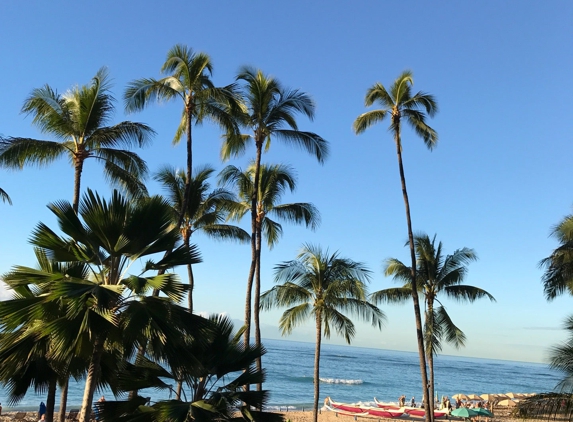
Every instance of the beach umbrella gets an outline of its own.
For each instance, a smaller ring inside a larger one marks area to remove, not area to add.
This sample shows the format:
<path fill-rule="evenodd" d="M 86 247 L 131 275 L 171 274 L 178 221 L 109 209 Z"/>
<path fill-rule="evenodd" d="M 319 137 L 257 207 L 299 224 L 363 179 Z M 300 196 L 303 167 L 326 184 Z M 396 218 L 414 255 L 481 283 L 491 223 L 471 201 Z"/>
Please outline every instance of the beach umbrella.
<path fill-rule="evenodd" d="M 460 394 L 453 395 L 452 398 L 456 399 L 457 400 L 470 400 L 468 396 L 460 393 Z"/>
<path fill-rule="evenodd" d="M 491 402 L 497 399 L 498 399 L 498 395 L 494 394 L 483 394 L 479 396 L 484 400 Z"/>
<path fill-rule="evenodd" d="M 471 418 L 477 416 L 479 416 L 477 412 L 473 409 L 468 408 L 464 407 L 460 407 L 460 408 L 455 409 L 449 414 L 452 416 L 467 418 Z"/>
<path fill-rule="evenodd" d="M 477 407 L 477 408 L 470 409 L 478 413 L 479 416 L 483 416 L 491 418 L 494 417 L 493 413 L 486 409 L 481 407 Z"/>
<path fill-rule="evenodd" d="M 468 397 L 469 400 L 474 400 L 481 401 L 482 399 L 481 397 L 475 394 L 472 394 L 468 395 Z"/>
<path fill-rule="evenodd" d="M 521 394 L 517 393 L 509 392 L 510 393 L 505 393 L 505 396 L 511 399 L 513 399 L 520 398 Z"/>
<path fill-rule="evenodd" d="M 514 400 L 510 399 L 504 399 L 506 400 L 502 400 L 496 404 L 499 406 L 509 407 L 513 407 L 517 406 L 517 404 Z"/>

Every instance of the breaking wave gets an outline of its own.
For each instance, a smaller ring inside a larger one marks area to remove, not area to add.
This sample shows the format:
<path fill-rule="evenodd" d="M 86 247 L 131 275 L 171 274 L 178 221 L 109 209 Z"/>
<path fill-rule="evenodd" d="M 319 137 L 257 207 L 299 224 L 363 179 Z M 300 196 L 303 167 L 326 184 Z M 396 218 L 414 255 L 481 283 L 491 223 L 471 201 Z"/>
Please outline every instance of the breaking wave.
<path fill-rule="evenodd" d="M 324 383 L 333 384 L 342 384 L 357 385 L 362 384 L 365 382 L 363 380 L 359 379 L 352 380 L 350 379 L 345 379 L 325 378 L 320 378 L 320 382 Z"/>

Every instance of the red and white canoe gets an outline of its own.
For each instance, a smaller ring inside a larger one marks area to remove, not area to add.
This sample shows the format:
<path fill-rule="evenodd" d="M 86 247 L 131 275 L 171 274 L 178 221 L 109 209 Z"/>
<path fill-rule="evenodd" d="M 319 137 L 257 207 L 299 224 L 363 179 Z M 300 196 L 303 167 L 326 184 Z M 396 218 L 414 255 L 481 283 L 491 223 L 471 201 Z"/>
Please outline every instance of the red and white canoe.
<path fill-rule="evenodd" d="M 404 415 L 404 410 L 374 408 L 355 404 L 350 404 L 334 402 L 329 396 L 325 400 L 325 405 L 327 409 L 339 413 L 350 415 L 358 415 L 362 417 L 385 418 L 397 418 Z"/>
<path fill-rule="evenodd" d="M 355 404 L 348 404 L 335 402 L 329 397 L 328 396 L 325 400 L 325 406 L 335 409 L 350 413 L 354 413 L 358 414 L 366 412 L 365 408 Z"/>
<path fill-rule="evenodd" d="M 398 410 L 402 409 L 401 407 L 396 405 L 392 403 L 387 403 L 379 402 L 374 396 L 374 401 L 376 404 L 378 408 L 389 409 L 394 410 Z"/>
<path fill-rule="evenodd" d="M 418 417 L 422 418 L 425 417 L 425 410 L 424 408 L 420 408 L 404 407 L 404 412 L 410 415 L 411 416 Z M 449 412 L 445 411 L 434 410 L 434 418 L 443 418 L 447 416 Z"/>
<path fill-rule="evenodd" d="M 375 404 L 380 408 L 387 410 L 395 410 L 397 409 L 413 417 L 421 418 L 425 417 L 425 408 L 405 407 L 400 408 L 395 405 L 391 403 L 386 403 L 380 402 L 374 397 Z M 444 418 L 448 415 L 447 411 L 434 410 L 434 418 Z"/>

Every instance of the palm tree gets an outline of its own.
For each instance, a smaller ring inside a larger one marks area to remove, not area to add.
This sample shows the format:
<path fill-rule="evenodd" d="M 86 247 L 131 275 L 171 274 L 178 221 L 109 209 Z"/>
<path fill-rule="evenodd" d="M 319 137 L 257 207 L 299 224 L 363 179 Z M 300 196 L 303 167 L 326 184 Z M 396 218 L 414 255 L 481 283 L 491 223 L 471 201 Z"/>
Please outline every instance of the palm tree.
<path fill-rule="evenodd" d="M 261 345 L 261 338 L 259 322 L 261 242 L 263 234 L 267 241 L 268 247 L 272 249 L 282 234 L 282 226 L 270 217 L 298 224 L 304 224 L 314 230 L 320 222 L 319 211 L 310 203 L 301 203 L 277 204 L 286 190 L 293 192 L 296 187 L 296 181 L 291 169 L 287 166 L 281 165 L 262 165 L 259 169 L 260 184 L 256 185 L 256 176 L 257 168 L 256 164 L 251 164 L 245 172 L 234 166 L 228 166 L 221 171 L 219 178 L 221 184 L 231 183 L 235 185 L 238 193 L 239 202 L 229 205 L 229 219 L 240 221 L 249 211 L 253 215 L 251 200 L 253 196 L 258 197 L 255 206 L 255 225 L 253 235 L 257 240 L 255 247 L 256 251 L 256 270 L 254 274 L 255 284 L 254 314 L 255 330 L 255 344 Z M 257 193 L 253 195 L 254 190 L 257 185 Z M 244 343 L 248 344 L 246 334 Z M 246 332 L 249 325 L 246 321 Z M 250 297 L 246 305 L 250 305 Z M 259 370 L 261 364 L 257 362 Z"/>
<path fill-rule="evenodd" d="M 266 352 L 263 346 L 245 345 L 241 341 L 242 329 L 235 333 L 230 318 L 220 315 L 208 318 L 213 326 L 213 333 L 204 341 L 190 341 L 183 355 L 194 359 L 186 359 L 187 364 L 182 369 L 186 381 L 190 390 L 190 395 L 182 400 L 163 400 L 151 405 L 130 406 L 130 402 L 106 402 L 103 408 L 103 417 L 109 416 L 111 420 L 119 419 L 126 421 L 163 421 L 167 422 L 235 420 L 273 422 L 282 422 L 282 416 L 276 413 L 254 412 L 250 408 L 262 408 L 268 399 L 268 391 L 256 392 L 245 391 L 245 386 L 258 382 L 265 377 L 264 372 L 254 369 L 254 360 Z M 138 377 L 142 388 L 165 388 L 169 386 L 162 380 L 177 378 L 158 366 L 147 365 L 145 377 Z M 126 374 L 131 378 L 133 374 Z"/>
<path fill-rule="evenodd" d="M 433 357 L 442 350 L 442 344 L 444 340 L 457 348 L 464 347 L 466 338 L 463 332 L 455 325 L 438 297 L 441 294 L 462 302 L 473 302 L 478 299 L 486 297 L 495 302 L 494 297 L 486 291 L 480 288 L 463 284 L 464 278 L 467 273 L 467 265 L 472 261 L 477 260 L 477 256 L 473 250 L 465 247 L 457 250 L 451 255 L 443 256 L 441 241 L 436 246 L 436 237 L 430 240 L 427 234 L 418 234 L 414 238 L 417 261 L 417 288 L 424 298 L 426 307 L 424 328 L 426 357 L 430 373 L 429 395 L 434 398 L 434 372 Z M 394 280 L 405 283 L 402 287 L 381 290 L 372 294 L 371 298 L 374 303 L 404 303 L 412 297 L 411 269 L 396 258 L 389 258 L 385 264 L 385 276 L 393 276 Z"/>
<path fill-rule="evenodd" d="M 573 315 L 566 318 L 563 328 L 568 331 L 568 338 L 560 344 L 555 345 L 551 347 L 549 357 L 549 364 L 551 368 L 561 372 L 563 377 L 553 390 L 555 391 L 540 393 L 519 402 L 517 408 L 518 415 L 525 418 L 530 418 L 550 420 L 562 420 L 573 421 Z"/>
<path fill-rule="evenodd" d="M 48 207 L 56 215 L 60 228 L 67 237 L 60 236 L 41 222 L 32 234 L 31 243 L 46 251 L 47 256 L 56 261 L 88 265 L 89 271 L 83 277 L 73 277 L 64 272 L 53 273 L 18 266 L 11 274 L 12 283 L 49 287 L 48 294 L 39 297 L 45 304 L 64 301 L 67 310 L 65 317 L 49 322 L 48 327 L 58 346 L 53 352 L 54 360 L 64 359 L 70 349 L 82 354 L 89 363 L 80 420 L 84 422 L 89 420 L 95 387 L 100 380 L 102 359 L 106 351 L 130 340 L 132 350 L 138 350 L 144 342 L 151 357 L 165 348 L 165 338 L 204 335 L 202 319 L 181 308 L 183 313 L 173 304 L 183 299 L 185 288 L 172 273 L 146 277 L 142 275 L 147 271 L 172 268 L 176 266 L 199 262 L 198 254 L 194 246 L 190 249 L 182 245 L 167 253 L 180 239 L 179 230 L 172 225 L 172 211 L 168 203 L 158 196 L 130 203 L 116 191 L 108 203 L 89 189 L 79 208 L 80 219 L 69 202 L 61 201 Z M 39 314 L 35 307 L 24 307 L 16 300 L 2 305 L 3 319 L 29 321 Z M 146 261 L 140 275 L 132 276 L 127 274 L 132 264 L 142 258 L 164 253 L 163 259 Z M 159 290 L 166 297 L 151 297 L 141 296 L 152 289 Z M 171 320 L 157 320 L 167 315 Z"/>
<path fill-rule="evenodd" d="M 60 406 L 60 414 L 65 413 L 67 397 L 67 383 L 71 374 L 77 378 L 82 375 L 78 370 L 78 360 L 71 351 L 61 359 L 54 359 L 54 351 L 57 347 L 54 337 L 45 326 L 64 315 L 67 309 L 59 303 L 44 303 L 40 297 L 49 292 L 46 284 L 36 287 L 33 291 L 28 285 L 20 283 L 22 279 L 18 268 L 12 273 L 4 274 L 3 281 L 14 290 L 14 301 L 0 302 L 0 312 L 4 336 L 0 336 L 0 358 L 4 364 L 0 372 L 0 380 L 8 386 L 10 402 L 17 403 L 24 397 L 28 389 L 33 386 L 36 393 L 47 393 L 46 408 L 46 421 L 51 422 L 53 418 L 56 388 L 58 382 L 62 387 L 62 400 Z M 60 263 L 49 259 L 44 250 L 36 248 L 35 252 L 38 262 L 38 269 L 44 273 L 56 275 L 63 273 L 73 277 L 82 277 L 87 269 L 83 265 Z M 35 306 L 40 310 L 33 321 L 27 318 L 21 319 L 21 314 L 5 312 L 5 306 L 10 310 L 13 302 L 17 307 Z M 87 365 L 81 365 L 84 370 Z"/>
<path fill-rule="evenodd" d="M 39 127 L 42 132 L 53 136 L 60 141 L 39 140 L 30 138 L 14 137 L 0 139 L 0 164 L 10 168 L 21 168 L 27 164 L 46 165 L 67 154 L 74 168 L 74 184 L 73 207 L 77 213 L 80 194 L 81 176 L 86 159 L 94 158 L 103 162 L 105 177 L 111 182 L 122 187 L 129 193 L 138 197 L 147 195 L 147 190 L 141 181 L 147 172 L 147 165 L 138 155 L 130 151 L 115 148 L 136 146 L 142 147 L 148 144 L 154 134 L 153 130 L 144 124 L 125 121 L 112 126 L 105 126 L 112 116 L 114 109 L 114 99 L 110 92 L 110 80 L 106 68 L 101 68 L 94 77 L 90 85 L 76 86 L 61 96 L 48 85 L 38 89 L 34 89 L 22 107 L 22 112 L 33 116 L 33 123 Z"/>
<path fill-rule="evenodd" d="M 207 181 L 215 170 L 207 165 L 195 170 L 195 174 L 190 183 L 191 193 L 180 229 L 184 244 L 189 247 L 192 234 L 199 231 L 214 239 L 221 240 L 236 240 L 242 242 L 248 242 L 251 238 L 246 231 L 234 225 L 224 224 L 226 215 L 222 205 L 235 199 L 234 195 L 225 189 L 219 188 L 209 192 L 210 185 Z M 177 219 L 183 204 L 185 188 L 187 184 L 185 171 L 176 171 L 173 167 L 167 166 L 158 171 L 154 179 L 162 183 Z M 192 294 L 194 286 L 194 280 L 191 263 L 187 265 L 190 288 L 188 299 L 189 310 L 193 312 L 193 303 Z"/>
<path fill-rule="evenodd" d="M 552 230 L 551 235 L 559 241 L 559 246 L 552 252 L 550 256 L 540 261 L 540 267 L 545 269 L 542 279 L 545 297 L 549 302 L 564 293 L 568 293 L 573 296 L 573 215 L 568 215 L 558 224 Z"/>
<path fill-rule="evenodd" d="M 210 57 L 204 53 L 195 53 L 192 49 L 178 43 L 168 51 L 166 60 L 160 71 L 168 76 L 161 79 L 145 78 L 133 81 L 129 84 L 124 96 L 126 112 L 140 111 L 153 101 L 168 101 L 174 99 L 180 99 L 183 103 L 183 110 L 181 119 L 173 140 L 174 144 L 178 144 L 185 133 L 186 137 L 186 179 L 187 183 L 181 209 L 179 211 L 179 222 L 182 223 L 191 191 L 192 170 L 193 166 L 192 145 L 192 123 L 199 124 L 208 119 L 223 127 L 225 131 L 231 132 L 236 131 L 235 122 L 230 118 L 229 111 L 239 106 L 238 98 L 233 84 L 221 88 L 215 87 L 211 79 L 213 69 Z"/>
<path fill-rule="evenodd" d="M 348 312 L 356 315 L 365 320 L 370 320 L 373 325 L 381 329 L 385 317 L 382 311 L 367 301 L 367 289 L 366 284 L 370 278 L 370 271 L 361 263 L 339 257 L 339 253 L 330 253 L 312 245 L 303 245 L 302 249 L 295 260 L 285 262 L 275 267 L 275 282 L 283 283 L 264 293 L 261 298 L 261 308 L 267 310 L 273 307 L 289 307 L 280 318 L 279 326 L 283 335 L 291 333 L 294 328 L 311 318 L 315 320 L 316 332 L 316 340 L 314 370 L 314 398 L 313 421 L 317 422 L 319 395 L 319 367 L 322 336 L 330 339 L 331 327 L 350 344 L 355 332 L 354 323 L 343 313 Z"/>
<path fill-rule="evenodd" d="M 8 202 L 11 206 L 12 204 L 12 203 L 11 199 L 7 193 L 2 189 L 0 187 L 0 200 L 1 198 L 3 202 Z"/>
<path fill-rule="evenodd" d="M 414 247 L 414 239 L 402 157 L 401 124 L 403 118 L 423 140 L 427 147 L 431 150 L 437 144 L 438 136 L 434 129 L 426 124 L 426 115 L 423 110 L 431 117 L 436 113 L 438 109 L 434 96 L 421 92 L 412 95 L 413 78 L 411 71 L 404 71 L 394 82 L 389 91 L 379 82 L 368 89 L 365 99 L 365 104 L 367 108 L 377 102 L 383 108 L 369 111 L 358 116 L 353 125 L 356 134 L 361 134 L 368 128 L 376 123 L 381 122 L 390 114 L 390 130 L 393 132 L 397 155 L 402 190 L 405 207 L 410 249 L 412 294 L 414 308 L 420 366 L 423 388 L 423 399 L 427 406 L 426 419 L 429 422 L 433 421 L 433 398 L 429 397 L 428 390 L 428 381 L 425 358 L 424 341 L 416 277 L 416 259 Z"/>
<path fill-rule="evenodd" d="M 324 162 L 328 154 L 328 142 L 315 133 L 299 130 L 296 121 L 296 114 L 300 113 L 312 120 L 314 116 L 314 102 L 306 93 L 286 88 L 275 78 L 265 75 L 261 70 L 257 70 L 251 67 L 243 67 L 239 72 L 236 79 L 244 82 L 243 93 L 246 105 L 246 110 L 235 109 L 235 117 L 239 125 L 252 132 L 252 134 L 239 135 L 235 132 L 228 132 L 223 146 L 222 153 L 223 160 L 242 154 L 250 142 L 254 141 L 256 151 L 254 163 L 253 187 L 250 192 L 251 222 L 251 264 L 247 284 L 245 312 L 245 343 L 250 342 L 251 310 L 253 283 L 257 269 L 260 265 L 260 250 L 256 246 L 262 242 L 257 236 L 257 204 L 260 200 L 257 195 L 261 181 L 261 160 L 263 149 L 268 150 L 272 139 L 276 139 L 301 148 L 314 155 L 320 163 Z M 258 323 L 258 305 L 260 286 L 255 285 L 255 327 Z"/>

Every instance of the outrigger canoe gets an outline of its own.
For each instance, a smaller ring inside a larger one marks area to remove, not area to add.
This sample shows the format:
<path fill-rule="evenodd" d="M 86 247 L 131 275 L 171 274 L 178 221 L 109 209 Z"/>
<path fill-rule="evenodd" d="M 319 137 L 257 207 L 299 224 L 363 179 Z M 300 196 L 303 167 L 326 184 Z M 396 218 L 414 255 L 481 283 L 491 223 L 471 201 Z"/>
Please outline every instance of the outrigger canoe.
<path fill-rule="evenodd" d="M 325 400 L 325 404 L 326 408 L 334 412 L 352 415 L 359 415 L 362 417 L 371 417 L 378 418 L 382 417 L 387 418 L 396 418 L 404 415 L 404 411 L 392 409 L 385 409 L 369 407 L 353 404 L 349 404 L 334 402 L 329 396 Z"/>
<path fill-rule="evenodd" d="M 425 409 L 421 408 L 409 407 L 407 406 L 400 408 L 393 404 L 380 402 L 374 397 L 375 404 L 380 408 L 387 410 L 393 410 L 398 409 L 411 416 L 420 418 L 421 417 L 425 417 Z M 434 410 L 434 418 L 444 418 L 448 416 L 448 411 Z"/>

